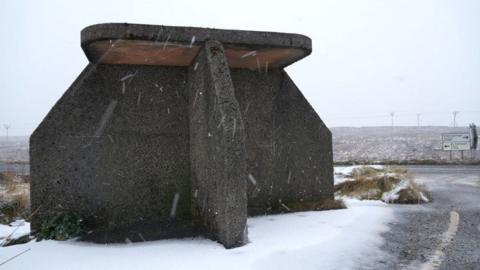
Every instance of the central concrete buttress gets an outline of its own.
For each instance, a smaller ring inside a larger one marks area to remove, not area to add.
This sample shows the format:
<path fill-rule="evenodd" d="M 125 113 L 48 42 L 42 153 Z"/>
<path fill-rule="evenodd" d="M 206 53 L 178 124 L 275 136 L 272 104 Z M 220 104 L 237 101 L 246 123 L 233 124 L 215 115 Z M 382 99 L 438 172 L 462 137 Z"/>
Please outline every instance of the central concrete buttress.
<path fill-rule="evenodd" d="M 227 247 L 238 246 L 244 244 L 244 233 L 246 229 L 247 203 L 246 181 L 247 177 L 245 148 L 244 143 L 244 128 L 239 106 L 236 99 L 227 61 L 222 44 L 217 41 L 207 41 L 195 59 L 193 66 L 189 68 L 190 143 L 191 163 L 191 174 L 193 195 L 198 210 L 203 218 L 207 228 L 211 229 L 211 234 Z"/>

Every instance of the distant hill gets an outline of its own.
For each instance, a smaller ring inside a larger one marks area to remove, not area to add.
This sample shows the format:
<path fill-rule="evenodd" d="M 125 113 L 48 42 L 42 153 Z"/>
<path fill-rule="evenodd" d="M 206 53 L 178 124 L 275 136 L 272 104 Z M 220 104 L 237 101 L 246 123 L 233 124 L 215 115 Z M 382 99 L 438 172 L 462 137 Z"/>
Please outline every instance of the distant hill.
<path fill-rule="evenodd" d="M 333 137 L 333 144 L 334 160 L 338 162 L 345 161 L 368 161 L 366 162 L 385 161 L 440 160 L 445 161 L 449 160 L 449 153 L 442 150 L 441 133 L 466 132 L 470 130 L 466 127 L 453 128 L 449 127 L 364 127 L 357 128 L 353 127 L 336 127 L 331 129 Z M 480 160 L 480 151 L 477 150 L 472 153 L 473 160 Z M 452 157 L 455 161 L 461 158 L 460 152 L 454 150 Z M 464 151 L 464 159 L 470 159 L 471 155 L 470 151 Z"/>
<path fill-rule="evenodd" d="M 0 161 L 29 161 L 29 136 L 10 136 L 7 143 L 6 136 L 0 136 Z"/>
<path fill-rule="evenodd" d="M 441 150 L 441 134 L 453 132 L 469 132 L 467 127 L 454 128 L 448 127 L 364 127 L 358 128 L 354 127 L 335 127 L 331 129 L 333 137 L 333 146 L 334 158 L 335 162 L 354 161 L 374 162 L 381 161 L 436 160 L 446 161 L 449 160 L 449 153 Z M 21 137 L 10 137 L 7 145 L 5 137 L 0 137 L 0 161 L 28 161 L 29 157 L 28 152 L 29 148 L 28 141 L 29 137 L 25 136 Z M 474 160 L 480 161 L 480 150 L 473 151 Z M 460 153 L 456 151 L 453 155 L 453 159 L 460 160 Z M 464 159 L 470 159 L 470 151 L 465 151 L 464 155 Z"/>

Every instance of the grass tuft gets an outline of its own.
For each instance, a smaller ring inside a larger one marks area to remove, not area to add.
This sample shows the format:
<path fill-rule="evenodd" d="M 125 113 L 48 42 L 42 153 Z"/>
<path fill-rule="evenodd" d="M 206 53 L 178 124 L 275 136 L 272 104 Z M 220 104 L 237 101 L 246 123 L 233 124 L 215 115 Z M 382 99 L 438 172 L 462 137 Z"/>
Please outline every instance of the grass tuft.
<path fill-rule="evenodd" d="M 367 166 L 362 166 L 352 170 L 351 174 L 347 176 L 352 181 L 345 181 L 334 186 L 334 191 L 337 196 L 342 196 L 351 197 L 363 200 L 382 200 L 389 203 L 421 203 L 430 201 L 427 194 L 422 187 L 416 184 L 413 176 L 406 168 L 397 166 L 378 168 Z"/>
<path fill-rule="evenodd" d="M 17 219 L 25 219 L 29 216 L 30 212 L 30 186 L 25 177 L 11 173 L 0 173 L 0 223 L 8 223 L 12 222 Z"/>

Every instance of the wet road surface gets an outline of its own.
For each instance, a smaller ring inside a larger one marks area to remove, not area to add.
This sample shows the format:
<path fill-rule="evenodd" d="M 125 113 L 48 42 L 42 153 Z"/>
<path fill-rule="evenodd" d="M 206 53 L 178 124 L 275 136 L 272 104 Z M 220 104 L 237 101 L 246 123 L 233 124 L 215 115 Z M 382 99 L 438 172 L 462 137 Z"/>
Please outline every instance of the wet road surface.
<path fill-rule="evenodd" d="M 417 183 L 424 185 L 433 201 L 429 203 L 420 205 L 393 205 L 396 220 L 390 224 L 390 231 L 384 235 L 385 244 L 382 249 L 388 254 L 385 260 L 376 264 L 375 269 L 480 269 L 480 166 L 408 166 L 410 172 L 414 173 Z"/>

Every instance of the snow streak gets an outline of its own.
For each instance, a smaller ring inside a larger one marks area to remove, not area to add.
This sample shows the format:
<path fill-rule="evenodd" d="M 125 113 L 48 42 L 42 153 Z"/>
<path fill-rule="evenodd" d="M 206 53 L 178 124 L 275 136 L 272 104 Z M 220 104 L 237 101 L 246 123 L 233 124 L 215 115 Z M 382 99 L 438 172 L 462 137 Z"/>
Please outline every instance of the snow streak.
<path fill-rule="evenodd" d="M 191 40 L 191 42 L 189 46 L 191 49 L 193 44 L 194 44 L 195 40 L 195 35 L 194 35 Z"/>
<path fill-rule="evenodd" d="M 175 218 L 177 209 L 178 203 L 180 196 L 179 192 L 178 194 L 177 192 L 174 196 L 172 203 L 172 205 L 170 213 L 170 218 Z"/>
<path fill-rule="evenodd" d="M 256 186 L 257 183 L 255 179 L 251 173 L 250 175 L 249 173 L 248 178 L 252 184 Z"/>
<path fill-rule="evenodd" d="M 116 101 L 118 100 L 112 100 L 105 111 L 94 134 L 94 137 L 99 137 L 103 134 L 106 124 L 110 119 L 118 102 Z"/>
<path fill-rule="evenodd" d="M 249 52 L 241 56 L 241 58 L 244 58 L 250 56 L 255 56 L 256 55 L 256 51 L 252 51 L 250 52 Z"/>

